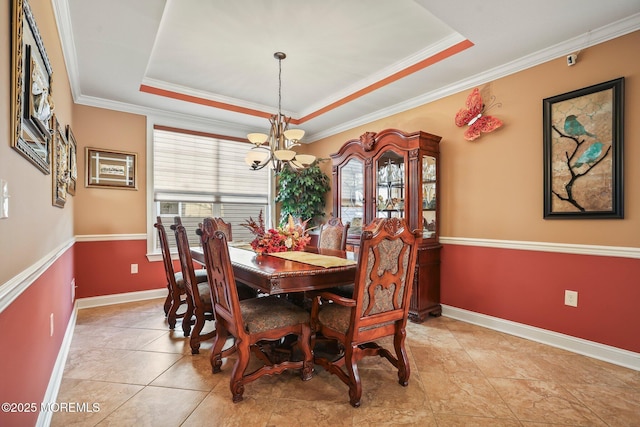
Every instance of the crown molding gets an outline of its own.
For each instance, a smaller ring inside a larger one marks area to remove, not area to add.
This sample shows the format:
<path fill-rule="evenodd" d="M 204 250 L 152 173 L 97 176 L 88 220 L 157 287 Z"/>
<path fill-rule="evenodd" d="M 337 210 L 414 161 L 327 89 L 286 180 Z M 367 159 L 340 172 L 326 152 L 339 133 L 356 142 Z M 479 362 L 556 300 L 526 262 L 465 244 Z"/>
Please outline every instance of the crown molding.
<path fill-rule="evenodd" d="M 469 79 L 465 79 L 413 98 L 359 118 L 313 134 L 307 135 L 307 141 L 313 142 L 390 116 L 410 110 L 437 100 L 533 67 L 573 52 L 578 51 L 627 34 L 640 29 L 640 13 L 637 13 L 614 23 L 555 45 L 481 73 Z"/>

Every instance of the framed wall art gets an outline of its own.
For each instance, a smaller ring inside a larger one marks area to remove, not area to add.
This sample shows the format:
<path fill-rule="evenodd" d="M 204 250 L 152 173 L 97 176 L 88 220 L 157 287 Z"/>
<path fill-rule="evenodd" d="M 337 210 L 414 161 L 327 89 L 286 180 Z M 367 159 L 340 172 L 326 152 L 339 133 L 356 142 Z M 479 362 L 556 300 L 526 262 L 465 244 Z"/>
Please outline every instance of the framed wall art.
<path fill-rule="evenodd" d="M 66 136 L 68 143 L 68 181 L 67 190 L 68 194 L 72 195 L 76 195 L 77 180 L 78 176 L 77 159 L 77 143 L 74 135 L 70 126 L 68 124 L 66 127 Z"/>
<path fill-rule="evenodd" d="M 133 153 L 92 148 L 87 147 L 86 152 L 87 176 L 86 187 L 110 188 L 131 189 L 137 189 L 137 155 Z"/>
<path fill-rule="evenodd" d="M 54 103 L 51 95 L 52 83 L 52 69 L 32 13 L 27 0 L 12 0 L 12 68 L 11 91 L 11 145 L 44 173 L 51 173 L 51 119 L 54 108 Z"/>
<path fill-rule="evenodd" d="M 623 218 L 623 171 L 624 77 L 549 98 L 543 99 L 544 147 L 544 218 Z"/>
<path fill-rule="evenodd" d="M 59 207 L 64 207 L 67 197 L 67 187 L 69 180 L 68 168 L 69 146 L 67 139 L 55 115 L 51 117 L 52 126 L 52 145 L 53 149 L 52 154 L 52 171 L 53 205 Z"/>

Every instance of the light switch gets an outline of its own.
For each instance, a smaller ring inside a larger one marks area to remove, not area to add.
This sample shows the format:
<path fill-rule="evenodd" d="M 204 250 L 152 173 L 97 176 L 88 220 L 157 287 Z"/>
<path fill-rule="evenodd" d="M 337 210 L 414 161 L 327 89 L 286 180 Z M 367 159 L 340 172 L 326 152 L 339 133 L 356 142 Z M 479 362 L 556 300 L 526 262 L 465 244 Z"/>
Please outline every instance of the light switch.
<path fill-rule="evenodd" d="M 9 201 L 8 182 L 0 178 L 0 218 L 8 218 L 9 212 Z"/>

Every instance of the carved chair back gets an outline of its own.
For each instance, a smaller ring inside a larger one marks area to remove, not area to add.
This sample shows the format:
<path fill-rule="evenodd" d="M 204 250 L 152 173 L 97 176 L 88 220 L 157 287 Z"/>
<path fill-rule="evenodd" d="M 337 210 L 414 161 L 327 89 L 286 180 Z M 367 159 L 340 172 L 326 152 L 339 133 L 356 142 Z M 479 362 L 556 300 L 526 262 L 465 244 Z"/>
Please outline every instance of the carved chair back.
<path fill-rule="evenodd" d="M 353 297 L 356 301 L 356 307 L 353 313 L 352 324 L 347 335 L 351 336 L 353 341 L 365 341 L 396 333 L 396 327 L 404 328 L 407 321 L 417 253 L 416 236 L 409 231 L 403 219 L 392 218 L 388 219 L 376 219 L 363 230 L 361 242 L 358 268 L 356 274 L 354 293 Z"/>
<path fill-rule="evenodd" d="M 346 248 L 346 242 L 348 230 L 350 226 L 350 223 L 343 224 L 341 219 L 333 217 L 320 227 L 320 231 L 318 239 L 318 247 L 320 248 L 340 250 L 344 251 Z"/>

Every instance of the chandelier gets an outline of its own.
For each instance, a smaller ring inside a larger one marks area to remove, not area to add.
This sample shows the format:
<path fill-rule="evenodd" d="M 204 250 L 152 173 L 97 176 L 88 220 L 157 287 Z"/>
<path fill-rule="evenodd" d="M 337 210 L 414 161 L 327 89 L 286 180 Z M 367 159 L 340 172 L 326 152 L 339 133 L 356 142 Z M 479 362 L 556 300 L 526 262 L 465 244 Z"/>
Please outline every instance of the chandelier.
<path fill-rule="evenodd" d="M 296 153 L 292 148 L 300 145 L 300 141 L 304 135 L 304 130 L 288 128 L 291 118 L 281 115 L 281 84 L 282 60 L 286 58 L 286 54 L 282 52 L 275 52 L 274 56 L 278 61 L 279 66 L 278 85 L 278 113 L 273 115 L 269 119 L 271 126 L 269 135 L 262 133 L 251 133 L 247 135 L 248 140 L 254 145 L 245 157 L 245 162 L 254 170 L 259 170 L 270 164 L 277 174 L 287 165 L 295 170 L 308 168 L 316 159 L 314 155 L 300 154 Z"/>

